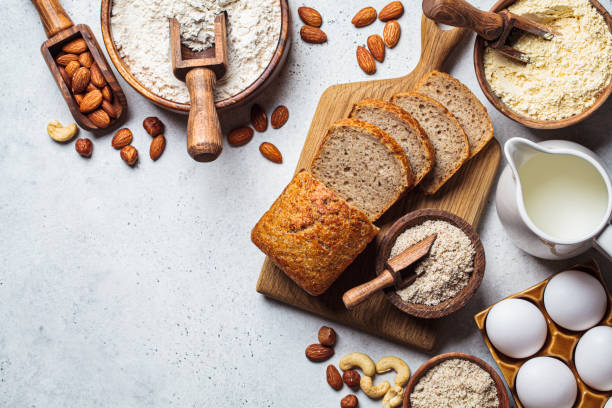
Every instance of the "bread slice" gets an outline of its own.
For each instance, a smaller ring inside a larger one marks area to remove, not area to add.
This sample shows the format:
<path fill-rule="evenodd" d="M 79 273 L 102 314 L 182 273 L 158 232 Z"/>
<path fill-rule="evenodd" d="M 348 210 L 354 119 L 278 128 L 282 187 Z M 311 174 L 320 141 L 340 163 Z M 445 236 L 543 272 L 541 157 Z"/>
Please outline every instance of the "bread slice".
<path fill-rule="evenodd" d="M 392 98 L 392 102 L 408 112 L 418 121 L 428 135 L 435 150 L 435 164 L 433 169 L 418 186 L 427 194 L 435 194 L 459 169 L 469 156 L 469 146 L 467 137 L 458 121 L 446 108 L 436 101 L 428 97 L 415 92 L 399 93 Z"/>
<path fill-rule="evenodd" d="M 413 186 L 414 180 L 408 160 L 401 147 L 392 137 L 374 125 L 354 119 L 343 119 L 330 127 L 314 158 L 311 168 L 312 175 L 345 200 L 365 212 L 373 221 L 379 218 L 409 187 Z"/>
<path fill-rule="evenodd" d="M 326 291 L 329 287 L 377 234 L 378 228 L 369 220 L 368 215 L 347 203 L 336 194 L 303 170 L 297 174 L 252 230 L 251 239 L 266 255 L 298 285 L 311 295 L 319 295 Z"/>
<path fill-rule="evenodd" d="M 412 116 L 399 107 L 389 102 L 376 99 L 366 98 L 353 107 L 350 117 L 370 123 L 380 128 L 396 140 L 401 146 L 409 161 L 412 172 L 414 176 L 414 184 L 416 185 L 432 170 L 435 160 L 435 156 L 434 149 L 426 133 Z"/>
<path fill-rule="evenodd" d="M 451 76 L 445 73 L 437 71 L 433 71 L 423 77 L 414 90 L 416 92 L 429 96 L 444 105 L 455 117 L 463 128 L 469 140 L 470 152 L 470 157 L 475 156 L 493 137 L 494 132 L 491 120 L 486 109 L 469 88 L 459 81 Z"/>

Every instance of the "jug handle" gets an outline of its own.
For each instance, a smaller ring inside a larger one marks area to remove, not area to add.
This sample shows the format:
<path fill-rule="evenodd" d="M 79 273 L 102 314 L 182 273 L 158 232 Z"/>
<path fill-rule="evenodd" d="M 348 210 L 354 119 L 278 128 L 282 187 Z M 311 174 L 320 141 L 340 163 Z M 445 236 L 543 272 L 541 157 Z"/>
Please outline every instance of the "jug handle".
<path fill-rule="evenodd" d="M 612 261 L 612 225 L 608 224 L 604 229 L 599 235 L 599 236 L 594 239 L 594 247 L 611 261 Z"/>

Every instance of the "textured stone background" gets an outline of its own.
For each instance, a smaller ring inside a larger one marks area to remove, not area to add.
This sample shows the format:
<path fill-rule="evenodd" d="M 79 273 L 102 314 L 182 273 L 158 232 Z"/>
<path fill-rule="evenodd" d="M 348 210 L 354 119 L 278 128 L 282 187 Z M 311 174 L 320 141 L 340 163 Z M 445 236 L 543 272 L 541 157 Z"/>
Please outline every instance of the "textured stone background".
<path fill-rule="evenodd" d="M 322 319 L 266 299 L 254 291 L 263 256 L 249 241 L 249 231 L 291 177 L 319 96 L 331 84 L 368 79 L 355 64 L 354 51 L 371 33 L 382 32 L 382 22 L 357 31 L 349 21 L 363 2 L 313 0 L 310 4 L 322 12 L 329 43 L 317 47 L 300 41 L 298 13 L 292 12 L 294 38 L 291 53 L 281 75 L 257 101 L 271 111 L 277 104 L 287 104 L 292 116 L 284 128 L 259 134 L 245 148 L 227 148 L 213 164 L 197 164 L 185 152 L 186 118 L 156 108 L 119 79 L 129 101 L 128 125 L 134 132 L 141 159 L 137 168 L 126 167 L 110 144 L 111 135 L 96 137 L 81 130 L 81 135 L 94 139 L 94 156 L 88 161 L 76 155 L 73 144 L 63 145 L 50 141 L 44 127 L 53 118 L 69 124 L 71 117 L 38 49 L 46 37 L 34 8 L 27 0 L 4 0 L 1 20 L 0 109 L 3 124 L 0 136 L 0 407 L 205 407 L 222 406 L 293 407 L 337 406 L 344 393 L 331 390 L 324 381 L 325 365 L 309 363 L 303 356 L 305 346 L 314 341 Z M 575 261 L 553 263 L 537 260 L 519 251 L 508 241 L 490 199 L 479 230 L 487 253 L 488 265 L 483 285 L 465 309 L 439 322 L 441 334 L 438 348 L 427 354 L 334 324 L 340 338 L 333 364 L 346 352 L 363 351 L 377 358 L 390 354 L 403 357 L 415 371 L 427 358 L 445 351 L 469 352 L 493 363 L 471 317 L 490 304 L 542 280 Z M 563 131 L 534 132 L 509 120 L 488 105 L 500 143 L 515 135 L 537 140 L 560 138 L 581 142 L 612 163 L 611 101 L 588 121 Z M 400 44 L 388 54 L 374 78 L 397 77 L 410 71 L 419 57 L 420 1 L 406 0 Z M 448 61 L 448 69 L 483 99 L 472 68 L 472 36 L 463 41 Z M 150 139 L 139 124 L 148 115 L 158 115 L 166 124 L 167 150 L 156 164 L 147 157 Z M 99 1 L 63 0 L 63 4 L 75 22 L 89 24 L 101 42 Z M 261 140 L 276 143 L 286 161 L 279 166 L 263 159 L 257 149 Z M 221 116 L 226 130 L 249 119 L 247 107 Z M 361 407 L 380 407 L 359 392 Z M 369 2 L 379 10 L 387 0 L 374 0 Z M 492 0 L 479 0 L 477 6 L 490 8 Z M 304 3 L 291 1 L 293 10 Z M 610 265 L 603 263 L 609 278 Z"/>

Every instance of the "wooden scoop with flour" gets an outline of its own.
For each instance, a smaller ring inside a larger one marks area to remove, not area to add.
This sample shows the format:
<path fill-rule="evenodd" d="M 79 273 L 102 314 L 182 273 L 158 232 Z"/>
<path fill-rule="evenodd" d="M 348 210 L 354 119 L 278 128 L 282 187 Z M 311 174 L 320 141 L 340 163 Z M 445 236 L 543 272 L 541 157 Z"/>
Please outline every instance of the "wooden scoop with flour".
<path fill-rule="evenodd" d="M 189 91 L 191 107 L 188 120 L 187 133 L 187 150 L 193 159 L 200 162 L 207 162 L 214 161 L 222 152 L 222 134 L 218 116 L 215 106 L 214 95 L 216 80 L 222 78 L 227 68 L 226 25 L 226 16 L 224 12 L 216 16 L 214 26 L 214 46 L 200 52 L 195 52 L 181 44 L 180 23 L 175 19 L 170 19 L 170 37 L 172 57 L 173 73 L 180 81 L 185 81 Z"/>

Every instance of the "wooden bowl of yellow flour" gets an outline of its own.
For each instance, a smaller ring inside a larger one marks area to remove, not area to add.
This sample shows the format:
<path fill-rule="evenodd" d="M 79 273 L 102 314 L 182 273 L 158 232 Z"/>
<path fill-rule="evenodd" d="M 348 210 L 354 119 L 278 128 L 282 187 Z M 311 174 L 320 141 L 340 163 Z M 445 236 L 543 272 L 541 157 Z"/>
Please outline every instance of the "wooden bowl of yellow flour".
<path fill-rule="evenodd" d="M 602 106 L 612 92 L 612 17 L 597 0 L 499 0 L 490 11 L 497 12 L 507 8 L 516 14 L 525 15 L 547 25 L 560 34 L 550 42 L 526 33 L 512 38 L 512 46 L 528 54 L 532 61 L 529 65 L 514 62 L 487 47 L 485 39 L 477 37 L 474 50 L 474 61 L 477 78 L 485 96 L 504 115 L 528 127 L 540 129 L 557 129 L 570 126 L 585 119 Z"/>

